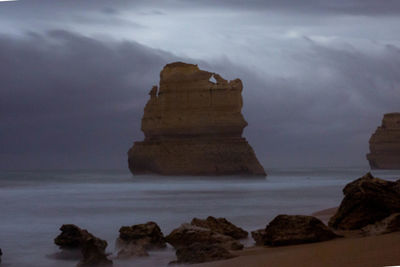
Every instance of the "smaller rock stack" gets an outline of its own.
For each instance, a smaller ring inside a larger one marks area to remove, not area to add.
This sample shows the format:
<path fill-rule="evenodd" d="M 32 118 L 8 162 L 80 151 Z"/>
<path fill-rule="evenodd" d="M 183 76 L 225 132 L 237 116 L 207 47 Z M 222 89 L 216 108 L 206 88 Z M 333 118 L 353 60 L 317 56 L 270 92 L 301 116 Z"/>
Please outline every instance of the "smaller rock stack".
<path fill-rule="evenodd" d="M 375 133 L 371 137 L 369 141 L 370 151 L 369 155 L 367 153 L 367 158 L 372 169 L 400 169 L 400 113 L 389 113 L 384 115 L 381 126 L 376 129 Z"/>

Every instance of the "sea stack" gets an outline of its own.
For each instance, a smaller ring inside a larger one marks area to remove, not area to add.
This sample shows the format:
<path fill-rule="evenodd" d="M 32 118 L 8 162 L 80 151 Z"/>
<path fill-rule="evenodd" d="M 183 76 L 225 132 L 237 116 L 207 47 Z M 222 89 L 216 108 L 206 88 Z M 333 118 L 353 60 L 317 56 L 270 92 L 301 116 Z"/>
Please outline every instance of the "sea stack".
<path fill-rule="evenodd" d="M 371 137 L 369 141 L 370 151 L 369 155 L 367 153 L 367 158 L 372 169 L 400 169 L 400 113 L 389 113 L 384 115 L 381 126 L 376 129 L 375 133 Z"/>
<path fill-rule="evenodd" d="M 178 62 L 165 65 L 160 74 L 160 82 L 159 87 L 153 86 L 149 94 L 150 98 L 145 107 L 141 128 L 145 136 L 144 141 L 136 142 L 128 152 L 128 161 L 130 170 L 134 174 L 190 175 L 251 175 L 266 176 L 265 171 L 257 159 L 253 149 L 242 135 L 243 130 L 247 125 L 241 112 L 242 106 L 242 83 L 240 79 L 228 81 L 217 74 L 201 70 L 196 65 Z"/>

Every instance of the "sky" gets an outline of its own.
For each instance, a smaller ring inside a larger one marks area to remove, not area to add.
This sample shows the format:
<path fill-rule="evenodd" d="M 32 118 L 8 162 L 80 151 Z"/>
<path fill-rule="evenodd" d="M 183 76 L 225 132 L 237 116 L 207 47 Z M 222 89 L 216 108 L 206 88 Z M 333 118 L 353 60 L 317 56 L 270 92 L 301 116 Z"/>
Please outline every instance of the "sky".
<path fill-rule="evenodd" d="M 140 129 L 140 121 L 150 88 L 159 82 L 159 73 L 165 64 L 176 61 L 198 64 L 201 69 L 219 73 L 226 79 L 240 78 L 243 82 L 244 115 L 249 124 L 243 133 L 266 168 L 322 167 L 367 166 L 368 139 L 380 124 L 384 113 L 400 112 L 400 1 L 394 0 L 306 0 L 300 1 L 278 0 L 222 0 L 216 1 L 162 0 L 80 0 L 19 0 L 0 2 L 0 169 L 127 169 L 127 152 L 134 142 L 144 139 Z"/>

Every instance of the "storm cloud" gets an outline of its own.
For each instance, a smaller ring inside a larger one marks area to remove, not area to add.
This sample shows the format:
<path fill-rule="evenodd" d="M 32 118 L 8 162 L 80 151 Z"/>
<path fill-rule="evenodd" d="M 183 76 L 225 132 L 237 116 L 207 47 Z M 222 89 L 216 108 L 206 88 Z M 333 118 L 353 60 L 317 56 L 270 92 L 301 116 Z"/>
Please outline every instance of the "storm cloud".
<path fill-rule="evenodd" d="M 368 151 L 368 138 L 378 125 L 384 113 L 400 110 L 400 37 L 397 33 L 400 21 L 396 16 L 400 11 L 399 1 L 321 1 L 309 0 L 300 2 L 278 1 L 235 1 L 136 1 L 84 1 L 79 6 L 68 1 L 23 1 L 0 3 L 0 165 L 1 169 L 42 168 L 126 168 L 126 153 L 133 141 L 142 139 L 140 121 L 149 89 L 159 81 L 159 72 L 166 63 L 177 61 L 199 64 L 200 68 L 216 72 L 228 79 L 241 78 L 244 84 L 244 115 L 249 124 L 245 131 L 245 135 L 266 168 L 298 166 L 342 166 L 367 165 L 365 155 Z"/>

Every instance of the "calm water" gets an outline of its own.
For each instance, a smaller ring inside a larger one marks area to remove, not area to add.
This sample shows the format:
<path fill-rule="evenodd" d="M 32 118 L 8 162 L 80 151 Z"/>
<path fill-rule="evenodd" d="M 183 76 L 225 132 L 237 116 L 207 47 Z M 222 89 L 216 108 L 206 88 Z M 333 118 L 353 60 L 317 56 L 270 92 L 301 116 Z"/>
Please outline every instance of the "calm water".
<path fill-rule="evenodd" d="M 366 173 L 368 169 L 354 168 L 352 169 L 323 169 L 269 170 L 267 179 L 184 177 L 169 178 L 152 176 L 132 177 L 129 172 L 119 171 L 0 171 L 0 247 L 3 251 L 3 266 L 75 266 L 77 262 L 54 260 L 51 255 L 59 250 L 53 243 L 54 237 L 58 235 L 60 225 L 67 223 L 72 223 L 87 229 L 95 235 L 108 241 L 108 252 L 113 253 L 115 240 L 120 226 L 154 221 L 158 223 L 165 235 L 184 222 L 189 222 L 194 217 L 204 218 L 210 215 L 226 218 L 247 230 L 252 230 L 264 227 L 272 218 L 279 214 L 310 214 L 319 210 L 336 206 L 340 203 L 342 196 L 341 190 L 345 184 Z M 170 248 L 165 250 L 152 252 L 150 257 L 126 262 L 114 260 L 114 266 L 164 266 L 170 261 L 175 259 L 174 251 Z M 394 180 L 400 178 L 400 171 L 374 171 L 374 175 L 382 178 Z M 247 244 L 252 244 L 248 239 Z"/>

